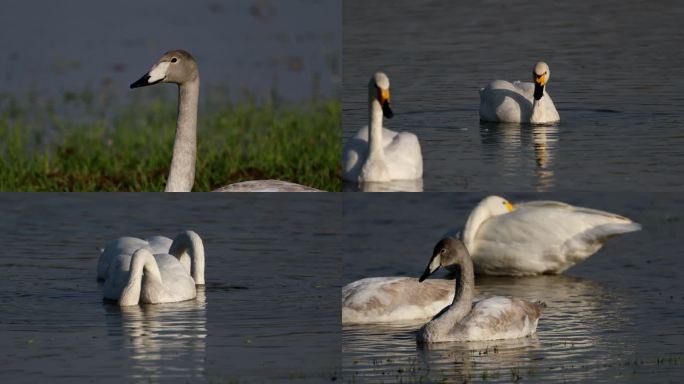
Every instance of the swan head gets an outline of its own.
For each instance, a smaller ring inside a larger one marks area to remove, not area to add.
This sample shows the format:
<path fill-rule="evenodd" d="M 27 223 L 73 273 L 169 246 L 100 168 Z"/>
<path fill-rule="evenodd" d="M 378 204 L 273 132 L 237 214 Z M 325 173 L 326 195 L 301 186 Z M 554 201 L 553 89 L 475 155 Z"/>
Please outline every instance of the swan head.
<path fill-rule="evenodd" d="M 515 206 L 502 197 L 493 195 L 487 197 L 480 202 L 478 205 L 485 208 L 491 216 L 496 216 L 504 214 L 511 212 L 515 210 Z"/>
<path fill-rule="evenodd" d="M 391 119 L 393 116 L 393 112 L 390 105 L 390 82 L 388 76 L 382 72 L 378 72 L 374 74 L 369 83 L 369 94 L 372 103 L 376 101 L 381 105 L 384 117 Z"/>
<path fill-rule="evenodd" d="M 446 237 L 442 239 L 435 245 L 432 256 L 425 270 L 419 279 L 419 283 L 423 281 L 441 267 L 449 268 L 450 266 L 457 265 L 462 265 L 463 263 L 470 262 L 470 255 L 464 243 L 459 239 L 452 237 Z"/>
<path fill-rule="evenodd" d="M 169 83 L 182 84 L 188 82 L 199 80 L 199 73 L 197 63 L 191 54 L 183 50 L 173 50 L 165 53 L 149 71 L 138 80 L 131 84 L 129 88 L 135 88 L 147 86 L 159 83 Z"/>
<path fill-rule="evenodd" d="M 540 100 L 543 95 L 545 86 L 548 82 L 550 77 L 550 70 L 548 65 L 544 62 L 537 62 L 533 69 L 533 79 L 535 87 L 534 96 L 535 100 Z"/>

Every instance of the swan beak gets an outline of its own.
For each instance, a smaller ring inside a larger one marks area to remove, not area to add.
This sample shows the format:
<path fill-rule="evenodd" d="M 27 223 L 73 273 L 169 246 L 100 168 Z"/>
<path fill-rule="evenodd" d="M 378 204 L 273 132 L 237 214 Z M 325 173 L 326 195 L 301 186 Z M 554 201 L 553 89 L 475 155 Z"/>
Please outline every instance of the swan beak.
<path fill-rule="evenodd" d="M 539 75 L 535 74 L 534 73 L 535 83 L 536 84 L 538 84 L 543 87 L 546 83 L 546 74 Z"/>
<path fill-rule="evenodd" d="M 509 202 L 506 202 L 505 205 L 506 209 L 507 207 L 508 212 L 512 212 L 515 208 L 515 206 Z"/>
<path fill-rule="evenodd" d="M 419 283 L 423 281 L 427 278 L 439 268 L 441 264 L 441 259 L 440 252 L 436 252 L 432 257 L 429 264 L 428 265 L 423 273 L 419 279 Z"/>
<path fill-rule="evenodd" d="M 144 74 L 141 78 L 130 85 L 130 89 L 151 85 L 157 83 L 155 82 L 151 83 L 149 82 L 150 76 L 149 74 Z"/>
<path fill-rule="evenodd" d="M 541 75 L 534 74 L 535 89 L 534 90 L 534 99 L 539 101 L 542 97 L 544 93 L 544 87 L 546 83 L 546 77 L 547 79 L 546 73 Z"/>
<path fill-rule="evenodd" d="M 391 119 L 393 116 L 393 112 L 390 105 L 390 93 L 388 89 L 383 89 L 381 90 L 380 91 L 380 102 L 382 107 L 383 113 L 383 114 L 386 118 Z"/>

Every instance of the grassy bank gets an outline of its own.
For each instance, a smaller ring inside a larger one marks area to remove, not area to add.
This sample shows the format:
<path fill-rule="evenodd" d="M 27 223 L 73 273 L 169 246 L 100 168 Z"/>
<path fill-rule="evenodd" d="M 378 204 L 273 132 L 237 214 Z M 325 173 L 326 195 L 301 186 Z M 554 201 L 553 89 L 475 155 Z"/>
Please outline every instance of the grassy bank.
<path fill-rule="evenodd" d="M 112 115 L 85 122 L 64 118 L 52 111 L 37 112 L 7 102 L 0 113 L 0 191 L 163 191 L 170 164 L 175 130 L 176 108 L 175 99 L 138 103 L 122 108 Z M 194 191 L 208 191 L 230 183 L 246 180 L 271 178 L 290 181 L 330 191 L 341 190 L 339 158 L 341 151 L 340 103 L 336 100 L 293 106 L 258 105 L 251 103 L 228 105 L 208 111 L 201 110 L 198 131 L 198 155 Z"/>

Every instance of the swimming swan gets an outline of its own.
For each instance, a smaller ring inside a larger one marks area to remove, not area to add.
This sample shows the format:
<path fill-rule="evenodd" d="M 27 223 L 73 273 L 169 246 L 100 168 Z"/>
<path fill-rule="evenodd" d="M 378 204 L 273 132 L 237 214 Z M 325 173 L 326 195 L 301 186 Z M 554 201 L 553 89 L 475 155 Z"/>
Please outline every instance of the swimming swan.
<path fill-rule="evenodd" d="M 404 277 L 373 277 L 355 281 L 344 286 L 342 290 L 342 325 L 405 321 L 429 318 L 435 315 L 453 300 L 454 290 L 453 280 L 441 280 L 435 279 L 421 284 L 416 278 Z"/>
<path fill-rule="evenodd" d="M 485 299 L 473 303 L 474 291 L 474 278 L 473 263 L 466 247 L 463 242 L 452 237 L 448 237 L 439 241 L 435 247 L 430 261 L 419 281 L 423 281 L 441 266 L 447 267 L 451 270 L 456 270 L 455 293 L 452 304 L 443 310 L 430 321 L 419 329 L 416 336 L 419 343 L 429 343 L 455 341 L 476 341 L 520 338 L 534 334 L 545 304 L 541 302 L 534 303 L 516 298 L 498 296 Z"/>
<path fill-rule="evenodd" d="M 204 285 L 204 248 L 200 237 L 194 231 L 185 231 L 175 237 L 168 253 L 153 254 L 146 248 L 141 248 L 135 251 L 132 255 L 122 254 L 114 258 L 109 267 L 103 289 L 104 299 L 117 300 L 120 306 L 135 305 L 142 303 L 161 303 L 183 301 L 195 298 L 196 294 L 195 285 Z"/>
<path fill-rule="evenodd" d="M 137 249 L 145 248 L 154 254 L 163 253 L 168 253 L 173 241 L 169 238 L 164 236 L 155 236 L 149 237 L 143 240 L 138 238 L 125 236 L 127 237 L 121 237 L 106 244 L 104 248 L 100 249 L 100 254 L 97 267 L 97 280 L 104 280 L 107 276 L 109 267 L 113 260 L 121 255 L 132 255 Z"/>
<path fill-rule="evenodd" d="M 388 118 L 392 118 L 393 114 L 390 105 L 390 87 L 389 78 L 383 72 L 378 72 L 371 79 L 369 85 L 369 124 L 357 132 L 355 136 L 348 140 L 343 149 L 343 180 L 358 182 L 388 182 L 394 180 L 408 180 L 422 178 L 423 168 L 421 150 L 418 138 L 414 134 L 407 132 L 398 133 L 383 127 L 383 115 Z"/>
<path fill-rule="evenodd" d="M 463 240 L 474 260 L 476 272 L 482 274 L 517 276 L 543 274 L 559 274 L 598 251 L 608 239 L 621 234 L 640 230 L 641 226 L 627 218 L 607 212 L 575 206 L 555 201 L 535 201 L 514 205 L 500 196 L 489 196 L 482 200 L 471 212 L 463 230 Z"/>
<path fill-rule="evenodd" d="M 197 115 L 200 81 L 198 66 L 194 58 L 188 52 L 181 50 L 166 52 L 153 67 L 138 80 L 130 85 L 131 89 L 161 83 L 174 83 L 178 85 L 179 93 L 179 111 L 171 166 L 165 190 L 167 192 L 190 192 L 194 183 L 196 155 L 197 146 L 196 141 Z M 261 180 L 257 182 L 251 181 L 246 184 L 240 183 L 231 184 L 220 189 L 220 191 L 229 192 L 235 191 L 244 192 L 270 192 L 274 191 L 303 192 L 319 191 L 313 188 L 278 180 Z"/>
<path fill-rule="evenodd" d="M 480 119 L 484 121 L 498 122 L 544 124 L 560 121 L 559 115 L 549 94 L 545 92 L 545 87 L 550 78 L 550 70 L 547 64 L 543 62 L 537 62 L 533 70 L 533 83 L 522 83 L 518 81 L 512 83 L 502 80 L 496 80 L 488 84 L 485 88 L 480 90 Z"/>

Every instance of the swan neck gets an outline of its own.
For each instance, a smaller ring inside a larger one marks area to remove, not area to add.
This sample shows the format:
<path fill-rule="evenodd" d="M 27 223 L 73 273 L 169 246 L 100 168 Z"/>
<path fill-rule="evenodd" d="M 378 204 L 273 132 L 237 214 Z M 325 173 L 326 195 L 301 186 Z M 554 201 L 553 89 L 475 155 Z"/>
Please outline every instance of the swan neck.
<path fill-rule="evenodd" d="M 370 112 L 369 119 L 369 157 L 384 157 L 383 144 L 383 113 L 381 103 L 376 99 L 372 97 L 369 100 L 369 108 Z"/>
<path fill-rule="evenodd" d="M 161 275 L 153 255 L 148 251 L 144 249 L 140 249 L 133 254 L 130 268 L 129 279 L 119 299 L 119 304 L 123 306 L 130 305 L 137 305 L 140 300 L 142 284 L 148 285 L 157 283 L 162 284 Z"/>
<path fill-rule="evenodd" d="M 467 314 L 471 311 L 474 292 L 474 275 L 472 262 L 469 260 L 462 265 L 454 266 L 458 270 L 455 281 L 456 287 L 455 295 L 452 303 L 448 308 L 429 323 L 428 323 L 432 333 L 435 335 L 445 335 L 450 333 Z"/>
<path fill-rule="evenodd" d="M 176 132 L 173 150 L 173 156 L 166 188 L 166 192 L 190 192 L 194 183 L 196 155 L 197 148 L 196 142 L 197 119 L 200 81 L 198 77 L 191 81 L 179 84 L 178 112 Z"/>
<path fill-rule="evenodd" d="M 474 250 L 475 238 L 479 229 L 484 222 L 492 216 L 488 208 L 482 203 L 479 203 L 473 210 L 467 220 L 463 233 L 463 241 L 467 248 L 471 253 L 475 251 Z"/>
<path fill-rule="evenodd" d="M 169 253 L 180 260 L 184 253 L 188 253 L 190 257 L 191 263 L 190 273 L 196 285 L 204 285 L 205 283 L 204 277 L 205 271 L 205 259 L 203 243 L 200 237 L 195 232 L 187 231 L 178 235 L 174 240 L 169 251 Z"/>

